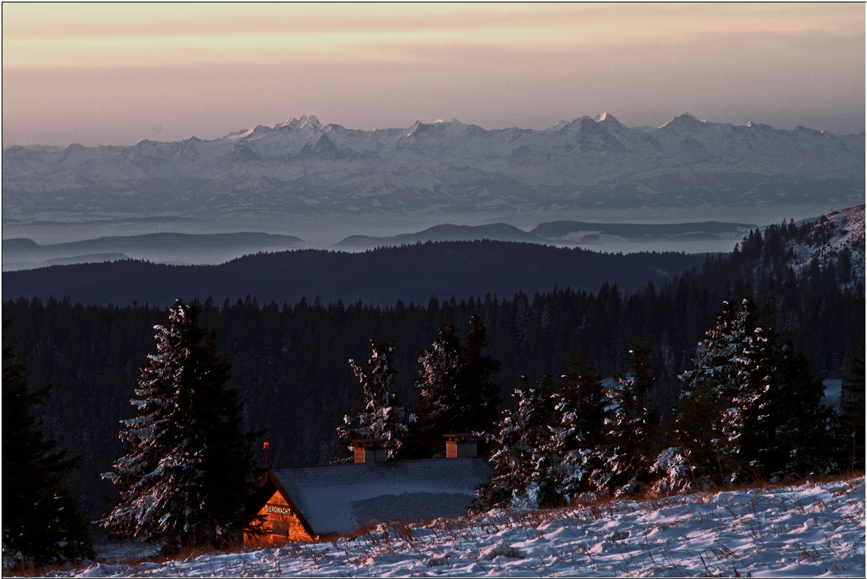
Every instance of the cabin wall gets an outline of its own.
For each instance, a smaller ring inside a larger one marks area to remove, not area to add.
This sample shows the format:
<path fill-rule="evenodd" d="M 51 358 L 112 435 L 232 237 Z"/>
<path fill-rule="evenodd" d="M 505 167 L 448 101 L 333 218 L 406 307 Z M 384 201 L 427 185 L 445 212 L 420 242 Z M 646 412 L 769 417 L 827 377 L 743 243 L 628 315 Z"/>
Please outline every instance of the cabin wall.
<path fill-rule="evenodd" d="M 313 537 L 307 533 L 293 509 L 278 491 L 265 504 L 258 514 L 264 517 L 263 527 L 267 530 L 264 536 L 245 536 L 245 545 L 252 545 L 271 544 L 292 541 L 312 541 Z"/>

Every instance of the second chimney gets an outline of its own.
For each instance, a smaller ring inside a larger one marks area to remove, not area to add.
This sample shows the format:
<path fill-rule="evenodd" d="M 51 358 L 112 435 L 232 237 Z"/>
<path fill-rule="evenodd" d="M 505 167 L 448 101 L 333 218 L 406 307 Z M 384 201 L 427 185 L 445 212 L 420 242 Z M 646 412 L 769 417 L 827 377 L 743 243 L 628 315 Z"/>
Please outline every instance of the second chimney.
<path fill-rule="evenodd" d="M 472 433 L 463 433 L 459 434 L 446 434 L 446 458 L 473 457 L 477 457 L 477 444 Z"/>
<path fill-rule="evenodd" d="M 385 447 L 385 441 L 381 439 L 357 439 L 352 441 L 353 443 L 355 463 L 386 462 L 388 450 Z"/>

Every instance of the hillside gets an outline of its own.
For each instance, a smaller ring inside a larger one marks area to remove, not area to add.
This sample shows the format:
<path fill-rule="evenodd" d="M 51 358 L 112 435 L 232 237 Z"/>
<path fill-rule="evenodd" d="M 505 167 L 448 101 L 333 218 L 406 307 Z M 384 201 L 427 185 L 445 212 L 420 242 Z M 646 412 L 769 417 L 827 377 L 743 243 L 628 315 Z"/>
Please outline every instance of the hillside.
<path fill-rule="evenodd" d="M 836 286 L 838 290 L 858 293 L 863 296 L 865 284 L 865 205 L 860 205 L 797 224 L 791 221 L 769 226 L 762 231 L 754 230 L 739 244 L 727 266 L 730 280 L 739 275 L 744 283 L 751 284 L 755 290 L 773 292 L 782 285 L 812 285 L 823 284 L 829 287 Z"/>
<path fill-rule="evenodd" d="M 792 268 L 797 276 L 810 267 L 818 267 L 825 269 L 832 265 L 845 279 L 842 285 L 846 288 L 853 289 L 859 284 L 865 285 L 865 207 L 861 205 L 826 215 L 811 223 L 804 235 L 797 239 L 788 241 L 786 245 L 788 266 Z M 850 269 L 852 273 L 850 277 L 847 273 Z"/>
<path fill-rule="evenodd" d="M 125 305 L 135 302 L 169 306 L 177 297 L 206 299 L 209 295 L 219 303 L 255 296 L 259 303 L 294 303 L 305 297 L 312 302 L 318 297 L 324 302 L 363 303 L 382 306 L 393 305 L 399 300 L 426 304 L 432 296 L 442 300 L 490 295 L 511 296 L 520 290 L 531 295 L 557 286 L 596 291 L 605 283 L 616 284 L 622 291 L 634 291 L 650 281 L 658 284 L 687 270 L 703 265 L 704 256 L 677 254 L 646 254 L 608 255 L 580 249 L 558 248 L 535 244 L 486 241 L 429 243 L 373 250 L 356 254 L 318 250 L 304 250 L 247 256 L 216 266 L 171 266 L 132 261 L 49 267 L 25 271 L 3 272 L 3 299 L 65 297 L 84 304 Z"/>
<path fill-rule="evenodd" d="M 111 577 L 130 576 L 320 576 L 371 577 L 440 575 L 445 576 L 742 576 L 863 577 L 865 572 L 864 476 L 835 482 L 805 483 L 788 487 L 716 492 L 646 501 L 625 500 L 547 511 L 495 511 L 484 515 L 419 524 L 400 522 L 385 523 L 354 536 L 316 543 L 296 543 L 274 548 L 228 553 L 204 554 L 171 561 L 131 563 L 123 547 L 103 547 L 110 561 L 51 574 L 57 576 Z"/>

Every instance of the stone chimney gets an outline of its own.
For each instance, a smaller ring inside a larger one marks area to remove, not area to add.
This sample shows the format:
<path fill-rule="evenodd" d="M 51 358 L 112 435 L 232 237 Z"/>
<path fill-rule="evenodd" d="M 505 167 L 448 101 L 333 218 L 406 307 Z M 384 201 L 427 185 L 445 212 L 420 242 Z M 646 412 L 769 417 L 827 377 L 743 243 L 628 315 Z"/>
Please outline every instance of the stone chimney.
<path fill-rule="evenodd" d="M 472 433 L 463 433 L 459 434 L 446 434 L 446 458 L 473 457 L 477 457 L 477 444 Z"/>
<path fill-rule="evenodd" d="M 351 442 L 353 443 L 355 463 L 386 462 L 388 452 L 385 446 L 385 440 L 381 439 L 356 439 Z"/>

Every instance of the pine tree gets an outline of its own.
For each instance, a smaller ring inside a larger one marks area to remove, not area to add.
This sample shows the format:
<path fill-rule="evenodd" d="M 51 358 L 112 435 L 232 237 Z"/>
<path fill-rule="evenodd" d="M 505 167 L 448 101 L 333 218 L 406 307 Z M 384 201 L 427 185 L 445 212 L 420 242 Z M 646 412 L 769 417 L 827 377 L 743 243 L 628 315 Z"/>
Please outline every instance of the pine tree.
<path fill-rule="evenodd" d="M 477 314 L 473 313 L 470 319 L 470 328 L 464 333 L 465 345 L 458 377 L 459 388 L 458 405 L 452 422 L 457 428 L 466 431 L 479 431 L 488 432 L 496 424 L 500 402 L 499 385 L 493 382 L 493 377 L 500 369 L 502 363 L 490 354 L 482 353 L 488 348 L 488 337 L 487 330 Z"/>
<path fill-rule="evenodd" d="M 404 408 L 400 405 L 397 395 L 392 392 L 393 384 L 398 372 L 393 362 L 395 349 L 395 342 L 371 340 L 369 357 L 366 363 L 367 371 L 353 359 L 349 360 L 351 371 L 360 384 L 359 395 L 362 410 L 353 417 L 344 416 L 344 424 L 337 428 L 338 439 L 350 452 L 354 451 L 353 439 L 381 440 L 387 450 L 389 459 L 393 459 L 401 447 L 407 431 Z"/>
<path fill-rule="evenodd" d="M 743 300 L 737 309 L 731 300 L 723 301 L 723 312 L 717 317 L 715 326 L 706 332 L 706 338 L 699 343 L 700 349 L 692 361 L 693 368 L 684 372 L 681 377 L 684 383 L 680 405 L 672 420 L 668 435 L 678 447 L 683 450 L 689 463 L 703 476 L 707 476 L 721 484 L 729 482 L 734 471 L 739 471 L 739 444 L 741 415 L 732 401 L 744 395 L 738 393 L 740 382 L 737 363 L 753 330 L 751 308 L 748 300 Z"/>
<path fill-rule="evenodd" d="M 112 471 L 103 476 L 118 486 L 120 498 L 100 523 L 109 531 L 121 536 L 135 536 L 151 542 L 164 541 L 163 552 L 170 554 L 180 549 L 206 546 L 224 547 L 241 538 L 250 521 L 243 509 L 252 486 L 254 467 L 251 445 L 259 433 L 242 433 L 240 427 L 241 404 L 236 391 L 224 389 L 231 372 L 228 361 L 216 355 L 214 331 L 200 328 L 198 323 L 199 307 L 179 301 L 170 309 L 168 326 L 155 325 L 157 354 L 148 355 L 148 363 L 142 368 L 136 391 L 138 398 L 130 401 L 137 409 L 137 417 L 123 421 L 119 436 L 127 447 L 126 454 L 114 463 Z"/>
<path fill-rule="evenodd" d="M 787 343 L 778 352 L 777 372 L 775 378 L 776 389 L 770 409 L 775 430 L 773 451 L 767 456 L 764 476 L 772 480 L 778 480 L 790 474 L 824 474 L 839 465 L 840 458 L 837 454 L 838 441 L 835 436 L 838 428 L 833 411 L 821 403 L 824 393 L 823 382 L 813 378 L 807 358 Z"/>
<path fill-rule="evenodd" d="M 443 435 L 464 431 L 455 421 L 460 392 L 459 374 L 461 369 L 463 350 L 452 322 L 441 325 L 437 338 L 432 345 L 419 356 L 418 361 L 421 365 L 419 376 L 415 381 L 418 396 L 409 428 L 410 432 L 408 445 L 413 447 L 403 454 L 410 458 L 419 458 L 438 454 L 443 451 Z"/>
<path fill-rule="evenodd" d="M 415 458 L 434 456 L 442 454 L 443 434 L 469 432 L 490 433 L 495 426 L 497 410 L 499 406 L 499 386 L 492 382 L 492 377 L 499 369 L 501 363 L 488 354 L 482 353 L 488 344 L 487 331 L 478 316 L 473 314 L 470 320 L 470 328 L 464 335 L 466 346 L 461 344 L 452 321 L 442 325 L 437 338 L 428 350 L 424 351 L 418 358 L 421 368 L 415 383 L 418 394 L 404 457 Z"/>
<path fill-rule="evenodd" d="M 847 457 L 851 462 L 851 470 L 864 470 L 865 438 L 865 390 L 864 341 L 858 345 L 858 352 L 849 359 L 842 381 L 841 406 L 841 420 L 847 452 Z"/>
<path fill-rule="evenodd" d="M 551 425 L 556 423 L 553 382 L 549 374 L 545 375 L 532 386 L 526 377 L 522 377 L 522 385 L 514 390 L 512 396 L 515 408 L 504 410 L 496 431 L 491 437 L 494 449 L 490 460 L 496 472 L 489 482 L 478 489 L 478 496 L 473 506 L 479 510 L 487 510 L 496 506 L 505 505 L 534 507 L 559 503 L 559 495 L 556 491 L 557 467 L 551 433 Z"/>
<path fill-rule="evenodd" d="M 619 387 L 613 393 L 618 406 L 611 432 L 611 452 L 609 461 L 612 477 L 610 482 L 615 496 L 634 493 L 646 479 L 657 442 L 658 431 L 658 415 L 649 402 L 649 396 L 655 380 L 651 375 L 648 346 L 642 342 L 630 350 L 632 378 L 618 377 Z"/>
<path fill-rule="evenodd" d="M 552 441 L 558 464 L 557 492 L 568 500 L 573 496 L 583 493 L 599 493 L 607 488 L 610 472 L 606 467 L 607 460 L 606 456 L 612 412 L 609 407 L 609 399 L 598 369 L 592 362 L 582 362 L 579 354 L 571 361 L 555 407 L 555 416 L 560 421 L 552 426 Z"/>
<path fill-rule="evenodd" d="M 739 481 L 744 483 L 748 479 L 767 475 L 774 461 L 774 456 L 778 449 L 776 437 L 780 417 L 774 406 L 782 391 L 778 369 L 779 360 L 776 333 L 771 325 L 771 314 L 767 305 L 761 315 L 761 320 L 747 337 L 735 360 L 737 375 L 732 393 L 732 409 L 726 413 L 726 423 L 724 430 L 730 440 L 737 441 L 740 467 L 736 474 Z"/>
<path fill-rule="evenodd" d="M 685 383 L 681 404 L 666 434 L 683 450 L 690 467 L 722 484 L 744 482 L 757 477 L 776 480 L 787 475 L 825 472 L 834 466 L 833 413 L 821 404 L 823 387 L 820 381 L 813 380 L 806 357 L 794 351 L 791 344 L 779 348 L 769 306 L 765 307 L 757 324 L 749 300 L 744 300 L 736 311 L 727 301 L 715 328 L 707 332 L 708 338 L 699 344 L 705 348 L 692 360 L 695 367 L 682 375 Z"/>
<path fill-rule="evenodd" d="M 64 480 L 65 476 L 78 465 L 78 458 L 67 458 L 65 450 L 55 450 L 56 442 L 46 439 L 34 414 L 34 409 L 49 394 L 50 386 L 34 391 L 29 390 L 24 376 L 25 366 L 6 344 L 3 349 L 2 403 L 3 407 L 2 466 L 3 491 L 2 498 L 3 571 L 13 570 L 16 566 L 32 564 L 38 566 L 95 557 L 87 524 L 77 500 Z"/>

